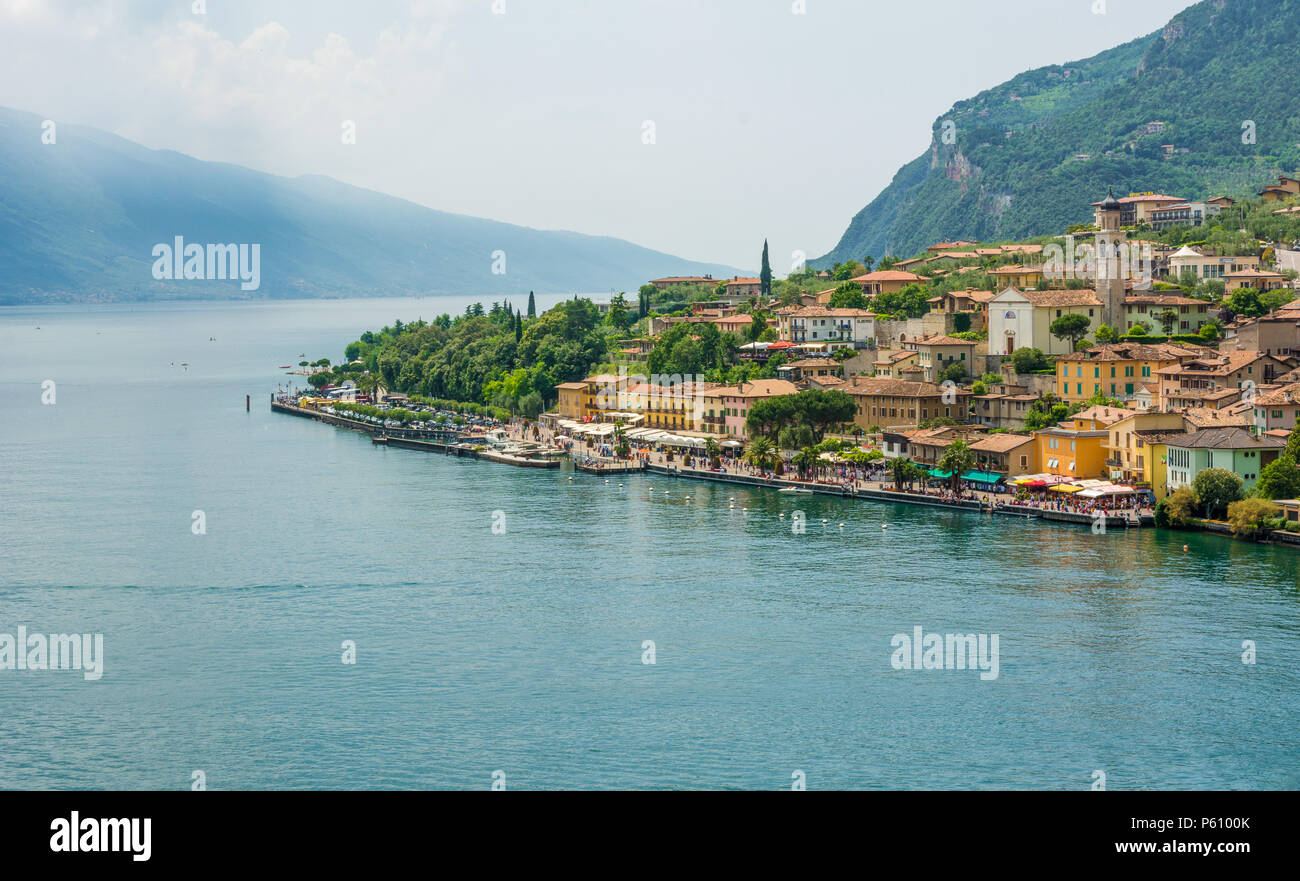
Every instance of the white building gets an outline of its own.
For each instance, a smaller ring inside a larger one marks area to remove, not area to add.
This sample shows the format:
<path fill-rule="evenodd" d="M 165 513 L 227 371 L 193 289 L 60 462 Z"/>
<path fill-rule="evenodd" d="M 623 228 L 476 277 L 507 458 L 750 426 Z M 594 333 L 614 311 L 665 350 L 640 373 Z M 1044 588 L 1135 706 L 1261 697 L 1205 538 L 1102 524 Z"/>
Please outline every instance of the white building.
<path fill-rule="evenodd" d="M 873 347 L 875 336 L 875 314 L 865 310 L 814 305 L 812 306 L 788 307 L 777 312 L 779 338 L 796 344 L 825 343 L 829 350 L 849 346 L 858 349 Z"/>

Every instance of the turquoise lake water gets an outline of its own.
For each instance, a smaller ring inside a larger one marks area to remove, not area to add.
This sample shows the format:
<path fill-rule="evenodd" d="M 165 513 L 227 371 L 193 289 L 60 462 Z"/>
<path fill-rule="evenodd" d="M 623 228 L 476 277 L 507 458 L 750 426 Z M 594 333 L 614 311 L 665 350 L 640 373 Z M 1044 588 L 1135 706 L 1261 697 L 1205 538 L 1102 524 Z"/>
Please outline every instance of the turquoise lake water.
<path fill-rule="evenodd" d="M 604 479 L 372 447 L 368 437 L 269 412 L 268 396 L 300 353 L 334 358 L 365 329 L 464 308 L 465 299 L 250 304 L 0 308 L 0 632 L 103 633 L 104 676 L 92 682 L 75 671 L 0 670 L 0 788 L 187 788 L 200 769 L 210 788 L 488 788 L 501 770 L 508 788 L 788 788 L 799 771 L 810 789 L 1088 788 L 1100 769 L 1110 789 L 1300 787 L 1300 554 L 1203 535 L 1134 530 L 1095 535 L 1087 528 L 642 477 Z M 891 638 L 921 625 L 927 633 L 998 634 L 999 677 L 985 682 L 972 670 L 894 670 Z M 191 533 L 192 511 L 205 512 L 207 534 Z M 806 512 L 807 534 L 791 534 L 794 511 Z M 56 404 L 41 404 L 43 381 L 55 381 Z M 341 663 L 343 641 L 356 642 L 356 664 Z M 1243 640 L 1255 641 L 1256 664 L 1242 663 Z M 493 534 L 493 511 L 505 512 L 506 533 Z M 655 642 L 655 664 L 642 663 L 645 641 Z"/>

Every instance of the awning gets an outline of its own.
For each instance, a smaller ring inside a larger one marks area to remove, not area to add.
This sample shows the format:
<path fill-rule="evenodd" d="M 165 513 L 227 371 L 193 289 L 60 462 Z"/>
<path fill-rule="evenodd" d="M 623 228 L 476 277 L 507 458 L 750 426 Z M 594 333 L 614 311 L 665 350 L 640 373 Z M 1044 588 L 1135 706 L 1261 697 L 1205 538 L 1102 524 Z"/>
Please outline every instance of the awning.
<path fill-rule="evenodd" d="M 971 470 L 962 474 L 962 479 L 976 483 L 987 484 L 991 485 L 1001 482 L 1004 478 L 1000 474 L 975 470 Z"/>
<path fill-rule="evenodd" d="M 949 479 L 952 475 L 952 471 L 942 471 L 936 468 L 929 471 L 928 474 L 932 477 L 940 479 Z"/>
<path fill-rule="evenodd" d="M 1083 491 L 1083 487 L 1071 484 L 1061 484 L 1050 487 L 1050 491 L 1065 493 L 1074 493 Z"/>

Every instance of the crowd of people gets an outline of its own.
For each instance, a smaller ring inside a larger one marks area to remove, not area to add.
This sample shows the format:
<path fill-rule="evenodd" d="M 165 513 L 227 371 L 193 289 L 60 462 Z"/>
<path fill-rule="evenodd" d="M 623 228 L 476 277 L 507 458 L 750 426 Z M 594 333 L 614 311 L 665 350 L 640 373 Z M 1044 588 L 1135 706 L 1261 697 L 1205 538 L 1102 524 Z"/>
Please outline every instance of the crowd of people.
<path fill-rule="evenodd" d="M 737 451 L 728 451 L 712 461 L 698 450 L 681 451 L 671 448 L 633 448 L 628 458 L 680 471 L 694 471 L 838 488 L 849 494 L 864 491 L 898 491 L 888 462 L 881 460 L 861 465 L 832 460 L 823 460 L 802 474 L 791 463 L 783 463 L 782 473 L 749 461 Z M 1141 495 L 1082 499 L 1043 490 L 1029 491 L 1027 495 L 1018 488 L 1002 483 L 991 485 L 962 481 L 955 490 L 948 479 L 925 478 L 907 485 L 905 491 L 913 495 L 922 495 L 948 502 L 978 502 L 990 509 L 1003 506 L 1091 514 L 1099 511 L 1108 516 L 1148 512 L 1150 500 Z M 570 452 L 576 461 L 590 467 L 621 465 L 627 460 L 612 457 L 607 442 L 563 436 L 555 441 L 555 433 L 533 422 L 526 429 L 522 423 L 515 423 L 509 430 L 518 437 L 530 436 L 534 441 L 548 443 Z"/>

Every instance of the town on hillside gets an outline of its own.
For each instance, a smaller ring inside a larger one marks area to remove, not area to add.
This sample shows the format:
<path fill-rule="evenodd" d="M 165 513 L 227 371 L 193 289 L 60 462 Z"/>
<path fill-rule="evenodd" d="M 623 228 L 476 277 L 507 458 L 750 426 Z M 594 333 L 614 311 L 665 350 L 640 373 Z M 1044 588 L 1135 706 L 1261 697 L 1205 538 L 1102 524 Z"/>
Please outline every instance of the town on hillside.
<path fill-rule="evenodd" d="M 1167 526 L 1223 520 L 1244 536 L 1299 529 L 1300 305 L 1295 287 L 1300 263 L 1300 177 L 1282 177 L 1248 201 L 1221 197 L 1195 202 L 1157 193 L 1109 194 L 1092 204 L 1093 221 L 1033 241 L 991 244 L 961 240 L 939 242 L 910 258 L 870 258 L 773 278 L 766 243 L 756 277 L 667 277 L 648 280 L 633 300 L 622 293 L 603 303 L 576 296 L 539 316 L 504 303 L 368 334 L 350 347 L 343 367 L 313 364 L 309 379 L 321 392 L 306 403 L 331 409 L 401 405 L 400 422 L 381 412 L 369 415 L 391 425 L 420 424 L 422 403 L 515 425 L 516 435 L 554 443 L 596 466 L 656 462 L 693 469 L 896 491 L 1083 513 L 1123 510 Z M 513 353 L 503 362 L 465 362 L 475 341 L 504 339 Z"/>

